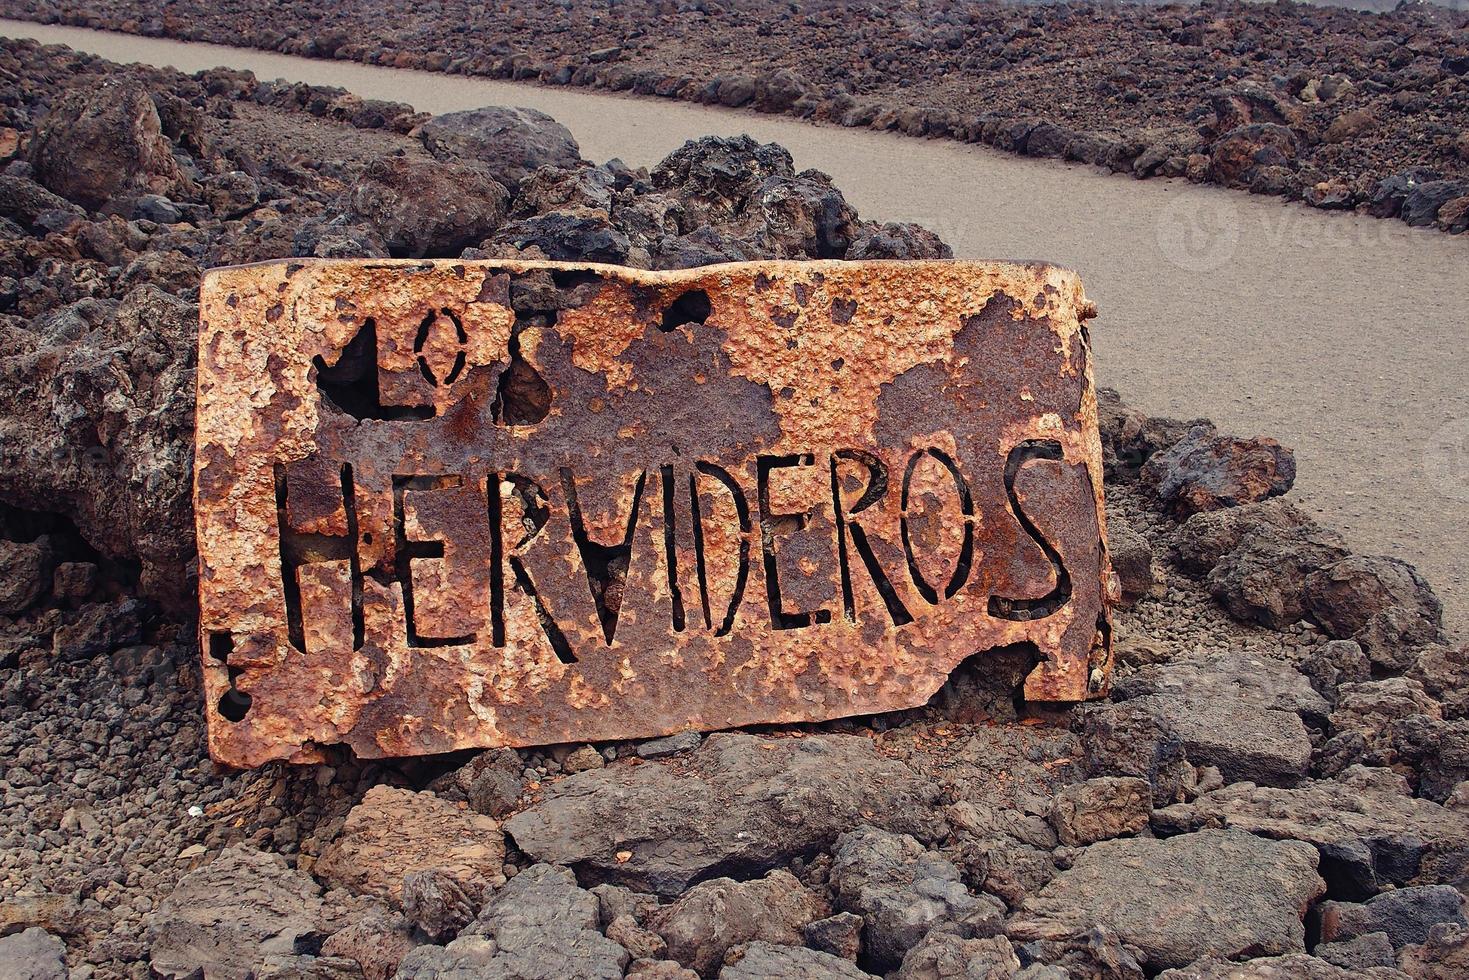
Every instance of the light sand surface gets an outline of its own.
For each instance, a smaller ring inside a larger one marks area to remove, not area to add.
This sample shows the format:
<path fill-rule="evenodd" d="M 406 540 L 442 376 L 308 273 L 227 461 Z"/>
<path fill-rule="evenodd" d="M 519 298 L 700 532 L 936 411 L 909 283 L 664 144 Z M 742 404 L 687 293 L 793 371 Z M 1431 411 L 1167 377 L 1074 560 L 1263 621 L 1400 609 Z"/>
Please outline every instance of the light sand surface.
<path fill-rule="evenodd" d="M 748 134 L 789 147 L 798 167 L 824 169 L 865 217 L 919 221 L 940 233 L 960 257 L 1043 258 L 1078 269 L 1102 314 L 1093 324 L 1099 380 L 1148 413 L 1211 418 L 1227 431 L 1274 436 L 1295 449 L 1300 468 L 1294 497 L 1345 534 L 1358 551 L 1397 555 L 1418 564 L 1443 598 L 1451 631 L 1469 637 L 1469 260 L 1469 237 L 1409 228 L 1399 222 L 1334 213 L 1175 180 L 1137 181 L 1082 165 L 1011 157 L 983 147 L 807 124 L 800 121 L 658 100 L 288 57 L 251 50 L 134 37 L 0 20 L 0 34 L 65 44 L 121 62 L 138 61 L 190 71 L 220 65 L 253 70 L 258 76 L 341 86 L 366 97 L 404 101 L 433 114 L 496 103 L 532 106 L 554 115 L 574 132 L 586 157 L 650 166 L 687 139 L 708 134 Z"/>

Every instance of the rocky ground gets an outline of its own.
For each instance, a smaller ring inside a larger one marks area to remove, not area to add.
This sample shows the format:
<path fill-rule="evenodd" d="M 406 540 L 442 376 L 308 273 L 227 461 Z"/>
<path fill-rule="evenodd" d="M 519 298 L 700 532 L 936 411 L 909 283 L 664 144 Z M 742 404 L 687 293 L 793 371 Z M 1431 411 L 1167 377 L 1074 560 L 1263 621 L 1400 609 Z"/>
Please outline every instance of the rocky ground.
<path fill-rule="evenodd" d="M 1382 15 L 1285 3 L 1212 2 L 1161 6 L 1102 3 L 1011 5 L 967 0 L 809 3 L 540 0 L 504 5 L 452 0 L 416 6 L 410 18 L 385 0 L 323 6 L 307 0 L 219 4 L 199 2 L 0 0 L 0 11 L 12 17 L 394 66 L 583 86 L 796 115 L 826 122 L 979 142 L 1031 156 L 1080 160 L 1139 176 L 1174 175 L 1298 200 L 1327 209 L 1354 209 L 1458 233 L 1469 225 L 1469 12 L 1419 3 Z"/>
<path fill-rule="evenodd" d="M 192 379 L 198 272 L 205 265 L 287 255 L 546 255 L 671 268 L 742 257 L 937 257 L 947 250 L 923 228 L 861 221 L 823 174 L 794 172 L 780 147 L 712 138 L 689 144 L 650 172 L 584 162 L 564 128 L 525 111 L 485 110 L 433 119 L 336 91 L 262 84 L 245 73 L 125 69 L 62 49 L 3 41 L 0 48 L 0 630 L 0 975 L 36 980 L 157 976 L 337 980 L 485 978 L 1103 978 L 1453 978 L 1469 972 L 1469 649 L 1443 643 L 1437 599 L 1411 566 L 1353 553 L 1288 502 L 1295 460 L 1269 439 L 1231 439 L 1207 425 L 1149 418 L 1103 398 L 1110 541 L 1127 604 L 1116 621 L 1119 668 L 1110 700 L 1066 711 L 1016 703 L 1025 656 L 981 658 L 921 710 L 819 725 L 375 763 L 335 755 L 327 765 L 224 772 L 207 760 L 190 612 Z"/>

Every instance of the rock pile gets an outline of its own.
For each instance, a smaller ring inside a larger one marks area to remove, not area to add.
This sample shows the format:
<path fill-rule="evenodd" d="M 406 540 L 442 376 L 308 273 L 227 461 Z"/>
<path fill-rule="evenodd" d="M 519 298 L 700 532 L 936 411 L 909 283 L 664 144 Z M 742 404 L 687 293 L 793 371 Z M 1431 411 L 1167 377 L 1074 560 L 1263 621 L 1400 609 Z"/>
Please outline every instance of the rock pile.
<path fill-rule="evenodd" d="M 1264 5 L 1235 0 L 1161 6 L 1126 3 L 1025 5 L 943 0 L 915 5 L 857 2 L 790 6 L 773 0 L 682 3 L 634 0 L 613 4 L 532 0 L 505 12 L 472 0 L 448 0 L 415 10 L 408 22 L 385 0 L 324 7 L 306 0 L 213 4 L 184 0 L 162 9 L 143 0 L 95 0 L 83 6 L 48 0 L 8 0 L 0 6 L 8 16 L 388 66 L 597 88 L 810 118 L 835 124 L 978 142 L 1019 154 L 1082 161 L 1140 177 L 1171 176 L 1282 196 L 1324 209 L 1354 209 L 1459 234 L 1469 228 L 1469 17 L 1458 4 L 1405 3 L 1383 14 L 1296 4 Z"/>
<path fill-rule="evenodd" d="M 217 771 L 204 756 L 196 648 L 188 620 L 191 329 L 200 266 L 279 255 L 600 255 L 656 267 L 749 256 L 940 255 L 944 246 L 922 228 L 862 222 L 822 174 L 795 173 L 784 150 L 740 139 L 690 143 L 650 172 L 569 160 L 564 130 L 529 113 L 488 114 L 443 126 L 432 153 L 422 116 L 340 92 L 261 84 L 245 74 L 128 70 L 55 48 L 3 42 L 0 113 L 16 144 L 0 178 L 0 760 L 0 964 L 24 978 L 406 978 L 836 978 L 1250 976 L 1449 978 L 1469 965 L 1469 760 L 1464 752 L 1469 648 L 1444 643 L 1434 594 L 1408 565 L 1350 551 L 1288 503 L 1294 461 L 1282 446 L 1133 412 L 1110 394 L 1101 399 L 1110 520 L 1135 602 L 1117 620 L 1118 675 L 1113 699 L 1071 710 L 1029 708 L 1015 699 L 1028 657 L 987 657 L 983 676 L 962 668 L 928 707 L 894 715 L 778 729 L 367 764 L 338 753 L 320 767 Z M 117 147 L 118 171 L 53 166 L 49 141 L 61 133 Z M 505 160 L 470 135 L 492 125 L 510 149 Z"/>

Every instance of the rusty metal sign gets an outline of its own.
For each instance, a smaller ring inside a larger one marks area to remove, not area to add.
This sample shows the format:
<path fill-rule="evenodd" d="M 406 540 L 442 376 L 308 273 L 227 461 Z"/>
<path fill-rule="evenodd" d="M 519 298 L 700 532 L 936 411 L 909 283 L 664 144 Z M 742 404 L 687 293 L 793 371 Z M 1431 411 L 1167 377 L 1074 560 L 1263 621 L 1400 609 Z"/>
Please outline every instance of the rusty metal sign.
<path fill-rule="evenodd" d="M 1038 661 L 1024 684 L 1027 698 L 1068 702 L 1104 693 L 1109 671 L 1108 604 L 1114 589 L 1105 547 L 1100 450 L 1085 319 L 1093 312 L 1074 273 L 1041 264 L 946 262 L 764 262 L 657 273 L 610 266 L 498 261 L 286 261 L 209 271 L 202 284 L 196 463 L 202 649 L 212 755 L 235 766 L 318 758 L 320 747 L 341 742 L 366 758 L 441 752 L 469 747 L 611 740 L 750 724 L 818 720 L 922 705 L 966 658 L 1010 644 L 1031 644 Z"/>

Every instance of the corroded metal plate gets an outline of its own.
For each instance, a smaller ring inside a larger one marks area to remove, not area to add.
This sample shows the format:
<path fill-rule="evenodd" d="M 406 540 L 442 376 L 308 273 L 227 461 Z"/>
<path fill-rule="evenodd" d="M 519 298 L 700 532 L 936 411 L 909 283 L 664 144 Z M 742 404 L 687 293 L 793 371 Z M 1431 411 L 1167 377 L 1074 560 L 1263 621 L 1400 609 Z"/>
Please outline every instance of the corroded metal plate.
<path fill-rule="evenodd" d="M 1108 613 L 1113 581 L 1106 556 L 1099 440 L 1085 320 L 1093 312 L 1074 273 L 1043 265 L 969 262 L 751 263 L 658 273 L 606 266 L 494 261 L 287 261 L 209 271 L 202 285 L 196 471 L 201 627 L 211 753 L 234 766 L 316 758 L 321 746 L 343 742 L 364 757 L 433 753 L 469 747 L 621 739 L 748 724 L 817 720 L 922 705 L 965 658 L 1007 645 L 1031 644 L 1039 660 L 1024 684 L 1029 699 L 1071 701 L 1104 693 L 1109 666 Z"/>

